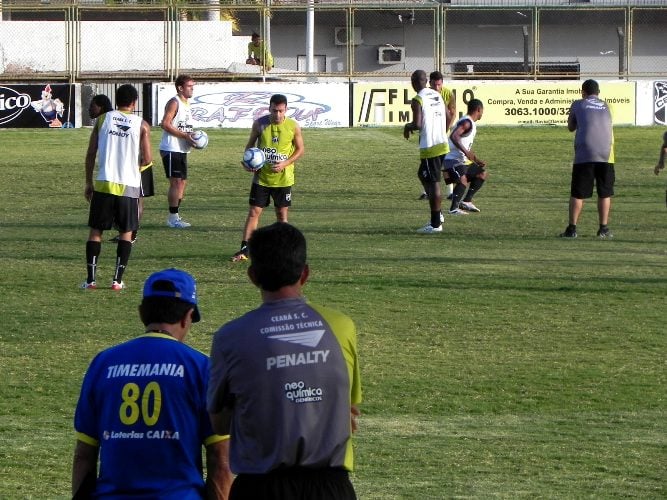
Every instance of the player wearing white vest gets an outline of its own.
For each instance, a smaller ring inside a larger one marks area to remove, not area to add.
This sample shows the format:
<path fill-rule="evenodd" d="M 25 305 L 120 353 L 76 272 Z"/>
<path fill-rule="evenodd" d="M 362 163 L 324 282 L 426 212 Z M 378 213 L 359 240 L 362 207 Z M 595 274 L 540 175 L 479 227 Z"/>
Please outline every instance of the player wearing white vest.
<path fill-rule="evenodd" d="M 442 232 L 442 224 L 444 220 L 441 210 L 442 196 L 440 182 L 442 178 L 442 158 L 449 151 L 449 147 L 446 134 L 447 109 L 440 93 L 427 87 L 428 78 L 424 70 L 416 70 L 411 76 L 411 84 L 417 95 L 411 100 L 412 121 L 405 125 L 403 135 L 407 140 L 414 131 L 419 131 L 420 163 L 418 171 L 418 176 L 428 196 L 430 209 L 430 222 L 417 231 L 426 234 Z"/>
<path fill-rule="evenodd" d="M 163 132 L 159 148 L 166 176 L 169 180 L 168 200 L 169 214 L 167 225 L 173 228 L 185 228 L 191 225 L 180 217 L 179 210 L 185 191 L 187 183 L 187 156 L 194 144 L 191 135 L 193 131 L 189 100 L 192 96 L 195 83 L 192 77 L 185 75 L 179 75 L 175 82 L 177 94 L 167 102 L 161 124 Z"/>
<path fill-rule="evenodd" d="M 102 232 L 116 226 L 119 232 L 117 247 L 115 271 L 111 286 L 112 290 L 121 290 L 125 287 L 122 279 L 132 248 L 132 232 L 138 228 L 138 207 L 141 190 L 140 158 L 144 166 L 152 164 L 152 155 L 150 141 L 150 126 L 139 116 L 133 114 L 138 98 L 138 91 L 130 84 L 118 87 L 116 94 L 117 111 L 110 111 L 99 116 L 92 131 L 85 161 L 85 199 L 91 203 L 88 223 L 90 231 L 86 247 L 87 278 L 81 287 L 87 289 L 95 289 L 97 261 L 101 251 Z M 98 176 L 93 184 L 93 173 L 96 156 L 99 160 Z"/>
<path fill-rule="evenodd" d="M 455 186 L 453 192 L 449 215 L 467 215 L 467 212 L 481 212 L 472 202 L 473 197 L 481 188 L 486 178 L 487 174 L 485 169 L 486 163 L 478 158 L 472 149 L 473 144 L 476 134 L 476 122 L 483 116 L 483 103 L 477 99 L 472 99 L 467 106 L 467 114 L 458 120 L 455 124 L 449 138 L 450 151 L 445 157 L 444 165 L 446 182 Z"/>

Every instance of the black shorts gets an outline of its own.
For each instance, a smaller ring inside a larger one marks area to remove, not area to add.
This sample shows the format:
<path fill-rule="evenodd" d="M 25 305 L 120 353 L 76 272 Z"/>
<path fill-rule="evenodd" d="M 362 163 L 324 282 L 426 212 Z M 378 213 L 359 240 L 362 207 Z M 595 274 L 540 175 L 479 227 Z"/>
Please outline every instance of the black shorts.
<path fill-rule="evenodd" d="M 296 467 L 272 472 L 265 474 L 239 474 L 232 483 L 229 500 L 290 500 L 297 499 L 320 500 L 356 500 L 356 495 L 354 489 L 350 481 L 348 472 L 342 469 L 329 468 L 325 469 L 310 469 Z"/>
<path fill-rule="evenodd" d="M 94 191 L 90 204 L 90 208 L 88 226 L 101 231 L 108 230 L 115 226 L 121 233 L 137 230 L 139 222 L 138 207 L 138 198 L 132 198 L 104 193 Z"/>
<path fill-rule="evenodd" d="M 186 181 L 188 172 L 187 161 L 188 154 L 179 152 L 163 151 L 161 149 L 160 154 L 162 158 L 165 174 L 167 178 L 180 178 Z"/>
<path fill-rule="evenodd" d="M 250 192 L 249 199 L 249 205 L 263 208 L 269 206 L 271 198 L 273 202 L 275 208 L 290 207 L 291 205 L 291 186 L 285 187 L 266 187 L 253 182 Z"/>
<path fill-rule="evenodd" d="M 418 171 L 418 176 L 421 181 L 427 183 L 436 183 L 441 181 L 442 177 L 442 156 L 438 156 L 433 158 L 422 158 L 420 161 L 420 165 Z"/>
<path fill-rule="evenodd" d="M 445 184 L 458 184 L 460 181 L 462 176 L 466 175 L 467 169 L 467 165 L 457 160 L 445 160 L 443 165 L 443 169 L 445 172 Z"/>
<path fill-rule="evenodd" d="M 574 164 L 572 169 L 571 186 L 571 197 L 578 199 L 586 199 L 592 197 L 594 183 L 599 198 L 607 198 L 614 195 L 615 172 L 613 163 L 595 162 Z"/>
<path fill-rule="evenodd" d="M 149 197 L 154 196 L 155 192 L 153 173 L 152 167 L 149 167 L 141 172 L 141 197 Z"/>

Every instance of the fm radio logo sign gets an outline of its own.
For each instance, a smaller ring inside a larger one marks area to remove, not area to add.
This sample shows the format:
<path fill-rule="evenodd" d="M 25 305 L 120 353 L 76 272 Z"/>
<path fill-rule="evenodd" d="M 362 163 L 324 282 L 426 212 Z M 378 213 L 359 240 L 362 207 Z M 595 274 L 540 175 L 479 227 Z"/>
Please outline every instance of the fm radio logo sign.
<path fill-rule="evenodd" d="M 667 81 L 656 81 L 654 84 L 654 121 L 659 124 L 667 125 Z"/>

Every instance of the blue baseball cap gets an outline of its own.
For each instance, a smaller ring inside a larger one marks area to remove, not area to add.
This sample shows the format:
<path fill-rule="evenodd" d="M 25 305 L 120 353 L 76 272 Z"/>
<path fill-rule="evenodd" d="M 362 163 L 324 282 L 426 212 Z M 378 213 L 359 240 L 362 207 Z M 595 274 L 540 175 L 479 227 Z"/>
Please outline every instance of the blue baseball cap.
<path fill-rule="evenodd" d="M 193 305 L 194 309 L 192 317 L 192 322 L 197 322 L 201 319 L 197 304 L 196 281 L 189 273 L 175 268 L 171 268 L 156 272 L 149 276 L 144 284 L 143 293 L 143 298 L 152 297 L 172 297 Z"/>

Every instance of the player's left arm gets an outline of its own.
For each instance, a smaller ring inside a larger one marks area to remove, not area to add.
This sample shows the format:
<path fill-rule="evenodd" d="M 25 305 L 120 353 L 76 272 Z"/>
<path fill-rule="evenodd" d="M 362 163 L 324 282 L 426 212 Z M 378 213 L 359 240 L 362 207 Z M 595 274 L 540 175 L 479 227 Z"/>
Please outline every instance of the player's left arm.
<path fill-rule="evenodd" d="M 206 499 L 224 500 L 228 499 L 230 488 L 234 478 L 229 466 L 229 437 L 223 440 L 215 442 L 206 446 Z"/>
<path fill-rule="evenodd" d="M 575 131 L 577 127 L 576 119 L 574 111 L 574 106 L 577 101 L 575 101 L 571 106 L 568 115 L 568 130 L 571 132 Z"/>
<path fill-rule="evenodd" d="M 99 447 L 88 444 L 81 441 L 77 440 L 74 453 L 72 472 L 72 499 L 83 499 L 92 498 L 92 494 L 95 488 L 97 476 L 97 463 Z"/>

